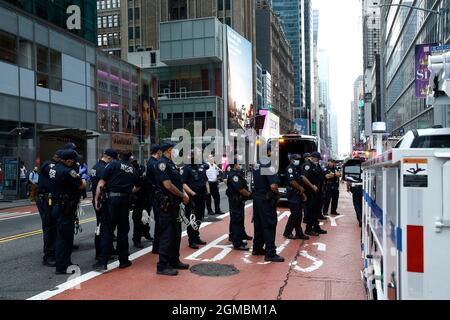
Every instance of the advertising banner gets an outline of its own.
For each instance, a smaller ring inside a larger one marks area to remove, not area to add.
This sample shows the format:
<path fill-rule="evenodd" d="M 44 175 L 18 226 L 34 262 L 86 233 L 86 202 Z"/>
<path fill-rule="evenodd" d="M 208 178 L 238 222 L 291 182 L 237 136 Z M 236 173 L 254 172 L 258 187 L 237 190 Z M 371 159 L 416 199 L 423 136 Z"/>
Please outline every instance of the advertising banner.
<path fill-rule="evenodd" d="M 228 117 L 229 121 L 228 125 L 230 129 L 244 129 L 253 116 L 253 79 L 252 56 L 252 48 L 251 43 L 227 25 L 227 45 L 228 67 Z"/>
<path fill-rule="evenodd" d="M 300 134 L 304 135 L 308 135 L 308 131 L 307 133 L 308 127 L 308 120 L 303 118 L 302 119 L 298 119 L 294 120 L 294 129 L 298 131 Z"/>
<path fill-rule="evenodd" d="M 262 131 L 261 136 L 267 140 L 271 138 L 275 138 L 279 136 L 280 134 L 280 124 L 279 117 L 272 112 L 271 112 L 267 110 L 261 110 L 260 109 L 259 114 L 266 117 L 265 118 L 264 125 Z"/>
<path fill-rule="evenodd" d="M 431 44 L 426 44 L 416 45 L 415 52 L 415 74 L 416 94 L 416 98 L 423 99 L 427 97 L 429 90 L 429 82 L 430 72 L 428 68 L 428 57 L 430 56 L 432 47 L 434 47 L 438 44 L 435 43 Z"/>

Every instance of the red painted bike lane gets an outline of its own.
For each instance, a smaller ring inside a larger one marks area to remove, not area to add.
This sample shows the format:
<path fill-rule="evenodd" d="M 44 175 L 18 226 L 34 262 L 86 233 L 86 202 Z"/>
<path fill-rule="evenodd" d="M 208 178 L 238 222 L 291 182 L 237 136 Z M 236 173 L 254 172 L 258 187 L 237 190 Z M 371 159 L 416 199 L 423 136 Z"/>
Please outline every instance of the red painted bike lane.
<path fill-rule="evenodd" d="M 190 271 L 181 271 L 177 277 L 160 276 L 156 274 L 157 255 L 147 254 L 133 261 L 133 266 L 125 270 L 114 269 L 81 283 L 77 289 L 69 289 L 51 298 L 57 300 L 246 300 L 361 300 L 366 298 L 360 271 L 362 267 L 360 244 L 360 231 L 350 199 L 351 195 L 342 190 L 339 208 L 342 215 L 325 221 L 322 227 L 328 230 L 328 234 L 305 241 L 287 240 L 282 236 L 289 214 L 287 209 L 279 208 L 279 221 L 277 229 L 277 245 L 281 255 L 287 260 L 283 263 L 264 263 L 264 257 L 253 257 L 250 252 L 233 251 L 228 239 L 229 217 L 201 229 L 201 237 L 209 244 L 196 251 L 187 247 L 187 238 L 183 237 L 181 247 L 181 260 L 192 265 L 210 262 L 233 265 L 240 271 L 237 275 L 223 277 L 209 277 L 196 275 Z M 252 215 L 252 207 L 247 207 L 246 212 L 246 229 L 248 234 L 253 234 Z"/>

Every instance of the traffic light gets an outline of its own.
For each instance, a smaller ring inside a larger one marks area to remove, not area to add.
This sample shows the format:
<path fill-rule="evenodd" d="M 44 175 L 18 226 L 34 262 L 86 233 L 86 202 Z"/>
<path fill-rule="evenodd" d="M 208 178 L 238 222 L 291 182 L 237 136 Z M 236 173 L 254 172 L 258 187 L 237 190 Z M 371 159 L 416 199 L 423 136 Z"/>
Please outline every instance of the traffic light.
<path fill-rule="evenodd" d="M 431 72 L 430 79 L 430 86 L 434 92 L 429 92 L 428 103 L 430 105 L 439 104 L 440 100 L 446 100 L 445 104 L 448 103 L 448 99 L 450 96 L 450 83 L 448 83 L 450 76 L 450 52 L 446 52 L 441 54 L 435 55 L 430 55 L 428 59 L 428 67 Z"/>

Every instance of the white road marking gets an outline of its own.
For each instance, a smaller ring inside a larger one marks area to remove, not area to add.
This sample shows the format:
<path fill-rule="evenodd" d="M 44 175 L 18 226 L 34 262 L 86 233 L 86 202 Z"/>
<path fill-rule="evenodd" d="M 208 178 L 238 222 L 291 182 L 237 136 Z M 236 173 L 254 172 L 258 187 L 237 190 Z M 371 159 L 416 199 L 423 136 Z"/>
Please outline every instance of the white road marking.
<path fill-rule="evenodd" d="M 219 245 L 221 242 L 228 238 L 228 234 L 226 234 L 222 236 L 211 242 L 204 247 L 198 250 L 189 256 L 184 259 L 187 260 L 193 260 L 207 262 L 214 262 L 222 260 L 227 255 L 232 251 L 233 246 L 231 245 Z M 222 251 L 214 257 L 211 259 L 199 259 L 199 255 L 200 256 L 212 248 L 222 249 Z"/>
<path fill-rule="evenodd" d="M 336 220 L 344 217 L 346 215 L 341 215 L 339 216 L 334 217 L 330 216 L 328 216 L 326 217 L 330 220 L 332 228 L 333 227 L 337 227 L 337 225 Z"/>
<path fill-rule="evenodd" d="M 299 272 L 310 273 L 318 269 L 323 266 L 323 261 L 313 256 L 309 255 L 307 251 L 305 250 L 304 250 L 300 252 L 300 256 L 302 256 L 313 262 L 313 264 L 307 268 L 303 268 L 299 266 L 297 261 L 292 262 L 290 265 L 295 267 L 293 269 Z"/>
<path fill-rule="evenodd" d="M 314 243 L 312 244 L 318 247 L 318 251 L 322 251 L 322 252 L 326 251 L 327 246 L 325 245 L 327 244 L 319 243 Z"/>
<path fill-rule="evenodd" d="M 28 300 L 45 300 L 49 299 L 74 287 L 79 287 L 82 283 L 92 279 L 104 273 L 112 270 L 118 268 L 119 264 L 118 260 L 108 264 L 108 270 L 103 272 L 91 271 L 74 279 L 65 282 L 59 285 L 54 289 L 45 291 L 41 293 L 27 299 Z M 152 252 L 152 246 L 141 250 L 136 252 L 129 256 L 129 260 L 132 261 Z M 229 212 L 217 217 L 219 219 L 223 219 L 229 216 L 230 214 Z M 212 223 L 202 223 L 200 229 L 204 228 Z M 186 230 L 182 233 L 182 237 L 185 237 L 187 234 Z M 245 208 L 248 208 L 252 206 L 251 202 L 250 204 L 246 205 Z"/>

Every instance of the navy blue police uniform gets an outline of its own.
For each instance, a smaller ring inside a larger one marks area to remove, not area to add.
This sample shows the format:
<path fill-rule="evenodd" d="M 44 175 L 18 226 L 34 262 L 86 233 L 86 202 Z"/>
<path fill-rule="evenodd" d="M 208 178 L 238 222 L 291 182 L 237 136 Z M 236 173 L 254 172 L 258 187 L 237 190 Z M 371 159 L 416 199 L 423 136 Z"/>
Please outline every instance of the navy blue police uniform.
<path fill-rule="evenodd" d="M 71 256 L 73 248 L 74 232 L 76 213 L 81 196 L 81 192 L 80 188 L 83 182 L 77 171 L 72 167 L 67 167 L 64 163 L 60 162 L 50 169 L 48 174 L 50 179 L 50 189 L 54 203 L 52 210 L 52 214 L 57 223 L 57 233 L 55 250 L 56 258 L 56 274 L 63 274 L 67 273 L 67 268 L 72 265 Z M 76 160 L 76 153 L 72 150 L 63 150 L 61 156 L 61 160 Z"/>
<path fill-rule="evenodd" d="M 307 178 L 310 182 L 318 188 L 318 192 L 315 192 L 309 188 L 306 188 L 306 195 L 308 199 L 305 208 L 305 212 L 306 234 L 313 235 L 317 235 L 317 233 L 323 233 L 319 225 L 319 217 L 321 214 L 321 186 L 323 178 L 323 171 L 319 165 L 314 164 L 311 160 L 307 160 L 302 166 L 301 170 L 301 174 Z M 314 155 L 319 156 L 315 153 L 311 154 Z"/>
<path fill-rule="evenodd" d="M 107 215 L 106 206 L 102 204 L 99 210 L 96 209 L 95 202 L 97 186 L 101 178 L 104 174 L 104 172 L 108 163 L 100 159 L 99 162 L 93 166 L 90 172 L 92 197 L 92 201 L 96 215 L 96 224 L 98 228 L 103 220 L 106 219 L 105 215 Z M 95 245 L 96 254 L 96 258 L 98 258 L 100 254 L 100 235 L 96 233 L 94 241 Z M 111 157 L 111 158 L 116 159 L 117 157 L 117 151 L 110 149 L 106 149 L 104 154 Z M 110 249 L 113 250 L 113 247 Z"/>
<path fill-rule="evenodd" d="M 329 179 L 326 178 L 326 175 L 331 174 L 336 174 L 337 170 L 335 167 L 331 168 L 328 165 L 323 174 L 325 179 L 324 186 L 324 196 L 323 211 L 323 215 L 327 215 L 330 205 L 331 201 L 331 215 L 338 215 L 337 211 L 339 196 L 339 177 L 334 176 Z"/>
<path fill-rule="evenodd" d="M 51 267 L 55 267 L 55 247 L 57 230 L 56 229 L 56 221 L 52 215 L 52 210 L 54 203 L 53 197 L 51 191 L 51 180 L 49 176 L 49 171 L 55 167 L 58 162 L 56 159 L 61 157 L 61 150 L 57 150 L 54 158 L 43 163 L 40 168 L 40 172 L 37 193 L 38 197 L 37 198 L 36 204 L 41 218 L 43 234 L 43 249 L 44 253 L 43 260 L 43 264 Z"/>
<path fill-rule="evenodd" d="M 173 161 L 163 155 L 156 165 L 156 183 L 157 189 L 155 197 L 155 203 L 158 207 L 160 235 L 159 248 L 159 261 L 157 264 L 157 273 L 172 275 L 178 274 L 173 268 L 180 269 L 180 248 L 182 228 L 181 227 L 181 221 L 179 220 L 180 206 L 182 199 L 174 195 L 164 187 L 164 182 L 169 181 L 182 192 L 183 188 L 180 173 Z M 173 147 L 173 144 L 163 144 L 160 149 L 164 152 Z"/>
<path fill-rule="evenodd" d="M 147 163 L 146 170 L 146 181 L 148 189 L 149 198 L 148 199 L 148 214 L 152 209 L 155 223 L 154 229 L 153 244 L 152 253 L 157 254 L 159 245 L 160 236 L 159 219 L 158 208 L 155 204 L 154 200 L 157 186 L 156 173 L 156 166 L 159 160 L 153 156 L 151 156 Z M 155 154 L 162 148 L 158 145 L 154 145 L 151 149 L 151 153 Z"/>
<path fill-rule="evenodd" d="M 143 245 L 141 243 L 141 238 L 144 237 L 148 240 L 152 240 L 150 233 L 150 224 L 148 223 L 143 224 L 142 220 L 143 210 L 148 208 L 148 197 L 149 197 L 145 174 L 145 167 L 134 162 L 133 166 L 141 181 L 141 188 L 138 192 L 134 194 L 133 199 L 133 212 L 132 216 L 133 224 L 133 238 L 134 246 L 138 248 L 143 248 Z"/>
<path fill-rule="evenodd" d="M 287 179 L 287 193 L 288 203 L 291 214 L 285 227 L 284 236 L 288 238 L 295 239 L 308 239 L 304 234 L 301 226 L 303 218 L 303 201 L 300 190 L 297 189 L 291 185 L 291 182 L 294 181 L 301 186 L 303 186 L 303 182 L 301 173 L 299 172 L 299 168 L 292 163 L 286 168 L 285 175 Z M 292 235 L 293 230 L 295 230 L 295 236 Z"/>
<path fill-rule="evenodd" d="M 139 177 L 132 166 L 125 160 L 115 160 L 107 165 L 101 178 L 106 182 L 107 194 L 107 203 L 106 201 L 107 213 L 105 222 L 101 224 L 100 233 L 100 239 L 101 247 L 99 260 L 99 264 L 106 266 L 109 257 L 111 253 L 113 238 L 113 227 L 117 225 L 117 251 L 120 264 L 120 267 L 124 268 L 132 264 L 128 259 L 129 255 L 129 251 L 128 236 L 130 228 L 129 221 L 130 197 L 134 187 L 140 188 L 141 184 Z"/>
<path fill-rule="evenodd" d="M 247 182 L 239 170 L 231 169 L 228 174 L 227 189 L 226 193 L 228 198 L 230 211 L 230 235 L 232 243 L 235 248 L 240 248 L 245 245 L 243 241 L 247 239 L 247 237 L 244 226 L 245 222 L 245 203 L 247 199 L 244 198 L 240 192 L 243 188 L 248 191 L 248 186 Z"/>
<path fill-rule="evenodd" d="M 205 171 L 209 169 L 209 165 L 203 163 L 201 164 L 188 164 L 183 167 L 183 173 L 181 177 L 182 183 L 188 185 L 196 194 L 191 200 L 186 207 L 186 211 L 189 216 L 193 212 L 199 229 L 204 216 L 207 190 L 206 184 L 208 180 Z M 187 231 L 190 247 L 198 247 L 199 244 L 207 244 L 200 239 L 200 234 L 199 230 L 194 230 L 190 224 L 187 228 Z"/>
<path fill-rule="evenodd" d="M 275 169 L 268 164 L 261 164 L 259 163 L 254 166 L 253 171 L 254 188 L 253 191 L 254 217 L 254 236 L 253 255 L 265 255 L 265 259 L 269 261 L 275 259 L 282 258 L 277 255 L 275 241 L 277 224 L 278 220 L 276 206 L 276 201 L 274 201 L 274 196 L 270 186 L 274 184 L 279 185 L 279 179 Z"/>

